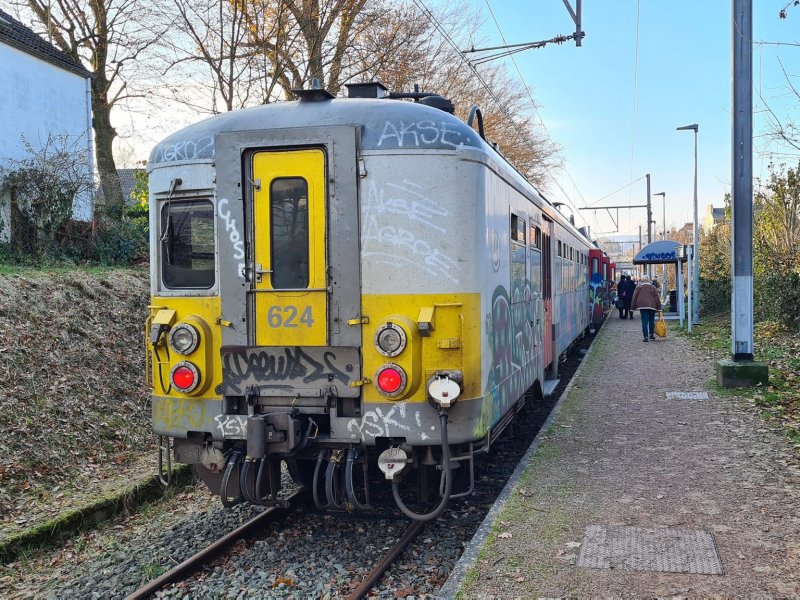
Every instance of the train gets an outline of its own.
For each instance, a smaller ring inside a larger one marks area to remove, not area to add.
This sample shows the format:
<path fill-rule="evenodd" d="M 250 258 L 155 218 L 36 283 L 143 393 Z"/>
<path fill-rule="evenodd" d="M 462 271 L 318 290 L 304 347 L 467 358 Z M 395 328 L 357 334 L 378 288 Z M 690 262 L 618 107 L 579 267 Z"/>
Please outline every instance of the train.
<path fill-rule="evenodd" d="M 378 82 L 349 85 L 347 98 L 336 98 L 318 86 L 296 91 L 298 99 L 219 114 L 178 131 L 155 146 L 149 159 L 151 301 L 146 325 L 147 382 L 151 390 L 152 428 L 159 437 L 159 471 L 167 477 L 171 460 L 194 466 L 200 478 L 229 507 L 241 502 L 280 505 L 281 469 L 312 492 L 317 507 L 328 510 L 370 510 L 370 471 L 386 482 L 399 509 L 412 520 L 430 520 L 440 515 L 450 500 L 475 491 L 474 456 L 488 451 L 528 399 L 539 400 L 557 383 L 560 358 L 588 331 L 598 326 L 608 308 L 607 293 L 613 274 L 608 257 L 590 238 L 588 228 L 578 228 L 517 171 L 484 136 L 482 110 L 473 105 L 466 122 L 454 116 L 452 101 L 430 92 L 391 92 Z"/>

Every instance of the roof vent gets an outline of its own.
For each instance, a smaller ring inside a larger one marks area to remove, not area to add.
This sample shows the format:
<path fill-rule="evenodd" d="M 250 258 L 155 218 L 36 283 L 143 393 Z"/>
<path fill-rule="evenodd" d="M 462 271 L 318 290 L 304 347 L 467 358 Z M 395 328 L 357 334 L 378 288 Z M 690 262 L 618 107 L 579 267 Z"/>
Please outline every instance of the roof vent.
<path fill-rule="evenodd" d="M 387 97 L 387 88 L 379 82 L 375 81 L 376 82 L 351 83 L 345 84 L 348 90 L 348 98 L 383 98 Z"/>
<path fill-rule="evenodd" d="M 438 95 L 431 95 L 418 100 L 421 104 L 442 110 L 450 114 L 454 114 L 455 110 L 455 107 L 451 100 Z"/>
<path fill-rule="evenodd" d="M 334 96 L 326 90 L 322 88 L 318 79 L 312 79 L 311 86 L 309 89 L 296 89 L 291 91 L 299 98 L 300 101 L 316 101 L 329 100 L 334 98 Z"/>

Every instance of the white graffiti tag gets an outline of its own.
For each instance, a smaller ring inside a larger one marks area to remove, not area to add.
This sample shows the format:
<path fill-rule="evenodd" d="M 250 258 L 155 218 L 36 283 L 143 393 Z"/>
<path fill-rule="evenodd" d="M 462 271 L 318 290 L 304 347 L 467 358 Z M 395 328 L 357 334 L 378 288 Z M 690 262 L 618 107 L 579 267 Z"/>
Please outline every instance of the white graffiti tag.
<path fill-rule="evenodd" d="M 193 140 L 182 140 L 174 142 L 160 144 L 155 148 L 153 163 L 196 160 L 204 158 L 211 158 L 214 154 L 214 136 L 206 135 Z"/>
<path fill-rule="evenodd" d="M 422 186 L 404 180 L 401 184 L 389 183 L 379 188 L 375 182 L 370 182 L 369 192 L 364 206 L 364 228 L 362 234 L 363 255 L 375 262 L 395 266 L 403 264 L 417 266 L 430 275 L 441 275 L 458 284 L 458 278 L 454 275 L 460 270 L 457 261 L 445 254 L 437 244 L 439 240 L 446 239 L 447 230 L 441 225 L 450 217 L 450 212 L 422 194 Z"/>
<path fill-rule="evenodd" d="M 229 200 L 225 198 L 221 198 L 218 202 L 218 207 L 217 209 L 219 217 L 223 220 L 225 226 L 225 230 L 228 234 L 229 238 L 234 250 L 233 257 L 236 260 L 242 260 L 244 257 L 244 241 L 238 229 L 236 219 L 232 217 L 229 209 L 227 208 Z M 244 277 L 244 263 L 238 263 L 237 272 Z"/>
<path fill-rule="evenodd" d="M 446 122 L 437 123 L 431 120 L 425 120 L 417 122 L 407 122 L 403 121 L 395 122 L 387 121 L 382 132 L 377 144 L 379 147 L 384 145 L 395 146 L 399 148 L 406 147 L 445 146 L 451 148 L 457 148 L 470 141 L 464 139 L 461 133 L 454 129 Z"/>
<path fill-rule="evenodd" d="M 411 427 L 395 419 L 396 415 L 402 421 L 406 421 L 406 403 L 402 402 L 394 405 L 385 412 L 379 406 L 372 411 L 368 411 L 359 419 L 351 419 L 346 426 L 349 433 L 357 433 L 362 442 L 372 438 L 396 436 L 401 432 L 412 432 Z M 421 417 L 418 409 L 414 414 L 414 419 L 418 426 L 421 422 Z M 428 439 L 427 434 L 421 433 L 420 438 L 424 440 Z"/>
<path fill-rule="evenodd" d="M 218 415 L 213 418 L 217 423 L 217 428 L 220 432 L 223 438 L 243 439 L 247 439 L 247 421 L 248 417 L 245 415 Z"/>

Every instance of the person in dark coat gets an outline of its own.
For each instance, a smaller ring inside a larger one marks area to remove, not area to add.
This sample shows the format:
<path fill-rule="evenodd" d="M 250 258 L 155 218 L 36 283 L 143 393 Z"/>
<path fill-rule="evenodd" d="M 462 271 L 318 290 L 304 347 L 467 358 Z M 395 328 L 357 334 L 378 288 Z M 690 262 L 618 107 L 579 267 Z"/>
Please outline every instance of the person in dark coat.
<path fill-rule="evenodd" d="M 619 318 L 622 319 L 627 318 L 627 312 L 625 309 L 625 297 L 627 294 L 627 285 L 626 287 L 627 275 L 621 275 L 620 280 L 617 286 L 617 298 L 615 305 L 619 311 Z"/>
<path fill-rule="evenodd" d="M 631 304 L 636 285 L 631 276 L 627 275 L 625 277 L 625 281 L 620 283 L 619 289 L 619 293 L 623 300 L 622 318 L 633 318 L 633 312 L 631 309 Z"/>

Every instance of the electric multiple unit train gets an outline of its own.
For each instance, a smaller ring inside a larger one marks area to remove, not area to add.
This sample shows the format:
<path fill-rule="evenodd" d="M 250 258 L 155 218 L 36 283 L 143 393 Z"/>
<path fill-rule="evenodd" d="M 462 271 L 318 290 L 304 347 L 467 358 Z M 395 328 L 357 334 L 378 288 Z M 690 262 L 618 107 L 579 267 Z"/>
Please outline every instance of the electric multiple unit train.
<path fill-rule="evenodd" d="M 369 507 L 368 467 L 378 465 L 403 513 L 421 521 L 439 515 L 450 498 L 473 491 L 475 453 L 487 451 L 528 397 L 540 398 L 556 377 L 560 355 L 603 318 L 605 290 L 613 277 L 608 258 L 483 139 L 481 111 L 473 107 L 468 124 L 453 116 L 450 101 L 429 94 L 389 94 L 379 83 L 350 85 L 350 98 L 334 99 L 322 89 L 300 90 L 299 99 L 218 115 L 172 134 L 154 149 L 149 159 L 152 298 L 147 326 L 148 381 L 152 388 L 152 426 L 176 461 L 195 465 L 200 476 L 227 506 L 242 501 L 265 504 L 277 503 L 284 460 L 293 479 L 311 488 L 318 507 L 362 509 Z M 402 500 L 430 479 L 439 495 L 430 513 L 415 512 Z M 452 482 L 457 467 L 469 475 L 460 487 Z"/>

